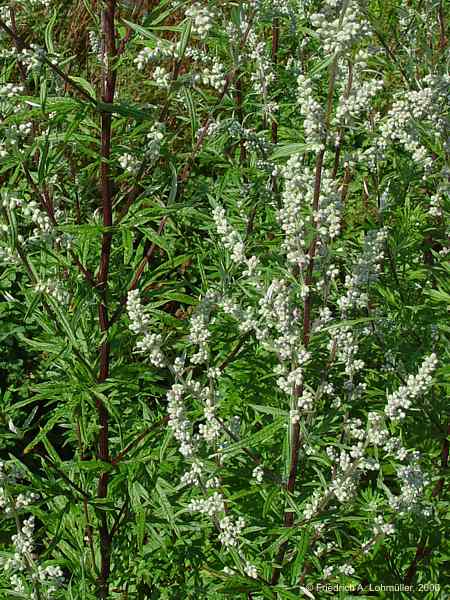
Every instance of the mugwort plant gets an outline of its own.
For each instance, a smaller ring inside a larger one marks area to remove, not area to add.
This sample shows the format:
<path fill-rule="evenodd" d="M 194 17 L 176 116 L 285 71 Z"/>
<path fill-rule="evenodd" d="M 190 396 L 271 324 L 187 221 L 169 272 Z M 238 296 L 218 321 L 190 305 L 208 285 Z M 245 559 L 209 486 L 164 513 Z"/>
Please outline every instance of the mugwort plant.
<path fill-rule="evenodd" d="M 442 0 L 98 0 L 73 3 L 62 0 L 5 0 L 0 8 L 0 376 L 0 598 L 51 599 L 274 599 L 348 597 L 380 597 L 444 599 L 449 591 L 449 378 L 448 353 L 450 154 L 448 4 Z"/>

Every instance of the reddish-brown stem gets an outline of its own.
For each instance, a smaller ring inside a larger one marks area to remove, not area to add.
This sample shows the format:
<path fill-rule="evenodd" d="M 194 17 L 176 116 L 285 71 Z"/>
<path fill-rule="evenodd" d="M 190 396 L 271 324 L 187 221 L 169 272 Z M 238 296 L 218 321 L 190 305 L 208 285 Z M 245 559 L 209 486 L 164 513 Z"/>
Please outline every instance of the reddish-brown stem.
<path fill-rule="evenodd" d="M 100 180 L 103 226 L 109 229 L 102 234 L 100 264 L 97 279 L 101 297 L 98 308 L 99 322 L 102 339 L 99 351 L 100 361 L 98 381 L 103 382 L 108 378 L 110 366 L 110 346 L 108 338 L 108 280 L 111 254 L 112 236 L 111 228 L 113 224 L 112 215 L 112 206 L 113 196 L 109 162 L 111 150 L 112 116 L 110 112 L 101 112 L 101 153 Z M 116 0 L 107 0 L 101 12 L 103 47 L 102 101 L 109 104 L 114 101 L 116 78 L 114 60 L 116 55 L 115 22 Z M 108 597 L 108 584 L 110 572 L 111 552 L 111 540 L 106 513 L 102 511 L 100 515 L 99 535 L 100 539 L 100 555 L 99 598 L 104 599 Z M 99 459 L 105 462 L 110 462 L 109 447 L 109 422 L 108 411 L 101 399 L 97 397 L 96 404 L 99 425 L 98 454 Z M 101 499 L 107 497 L 109 475 L 107 470 L 100 474 L 97 489 L 97 496 Z"/>
<path fill-rule="evenodd" d="M 440 0 L 438 11 L 438 18 L 440 35 L 439 42 L 439 47 L 442 51 L 446 47 L 448 43 L 448 39 L 446 33 L 446 26 L 444 12 L 443 4 L 443 0 Z"/>
<path fill-rule="evenodd" d="M 11 30 L 14 35 L 13 40 L 13 44 L 18 54 L 23 50 L 23 46 L 20 39 L 17 34 L 16 22 L 15 15 L 15 7 L 10 7 L 9 12 L 11 23 Z M 20 73 L 20 77 L 25 89 L 28 89 L 27 74 L 24 66 L 21 60 L 17 59 L 17 65 Z"/>

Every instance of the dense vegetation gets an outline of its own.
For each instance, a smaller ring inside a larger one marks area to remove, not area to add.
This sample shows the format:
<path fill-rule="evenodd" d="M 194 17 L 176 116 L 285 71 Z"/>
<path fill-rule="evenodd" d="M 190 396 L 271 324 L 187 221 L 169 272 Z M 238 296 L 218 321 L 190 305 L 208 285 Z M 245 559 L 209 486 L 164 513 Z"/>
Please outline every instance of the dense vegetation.
<path fill-rule="evenodd" d="M 450 591 L 449 498 L 449 248 L 450 160 L 448 3 L 443 0 L 82 0 L 3 0 L 0 17 L 0 599 L 185 599 L 406 598 L 445 599 Z"/>

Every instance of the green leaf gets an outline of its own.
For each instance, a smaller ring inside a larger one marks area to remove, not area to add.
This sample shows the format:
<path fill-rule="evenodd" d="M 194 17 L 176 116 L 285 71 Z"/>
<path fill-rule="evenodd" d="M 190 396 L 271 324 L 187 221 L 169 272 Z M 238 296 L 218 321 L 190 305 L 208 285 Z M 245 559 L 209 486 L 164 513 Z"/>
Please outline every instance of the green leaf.
<path fill-rule="evenodd" d="M 56 408 L 54 413 L 49 419 L 45 425 L 41 428 L 39 432 L 31 442 L 27 445 L 23 451 L 24 455 L 25 454 L 29 453 L 36 445 L 40 443 L 59 421 L 61 419 L 63 419 L 66 414 L 66 408 L 64 405 Z"/>
<path fill-rule="evenodd" d="M 271 160 L 277 160 L 281 158 L 285 158 L 295 154 L 300 154 L 311 151 L 312 149 L 310 144 L 302 143 L 289 143 L 291 144 L 280 145 L 276 147 L 276 148 L 270 157 Z"/>
<path fill-rule="evenodd" d="M 45 27 L 45 31 L 44 36 L 46 49 L 49 54 L 55 54 L 54 46 L 52 39 L 53 28 L 55 24 L 57 17 L 57 11 L 55 11 Z"/>
<path fill-rule="evenodd" d="M 167 254 L 170 254 L 170 246 L 166 240 L 155 231 L 149 227 L 138 227 L 138 230 L 143 234 L 145 238 L 151 241 L 156 246 L 165 250 Z"/>
<path fill-rule="evenodd" d="M 94 88 L 91 83 L 90 83 L 85 79 L 81 77 L 77 76 L 69 76 L 70 80 L 71 80 L 78 85 L 94 100 L 96 99 L 96 93 Z"/>

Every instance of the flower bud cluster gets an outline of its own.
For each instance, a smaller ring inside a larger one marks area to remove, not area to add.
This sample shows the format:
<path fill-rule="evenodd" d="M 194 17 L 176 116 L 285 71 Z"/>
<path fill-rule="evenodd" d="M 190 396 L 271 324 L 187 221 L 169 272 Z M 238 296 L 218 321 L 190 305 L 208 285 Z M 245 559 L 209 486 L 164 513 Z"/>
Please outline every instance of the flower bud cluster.
<path fill-rule="evenodd" d="M 401 489 L 399 496 L 391 495 L 389 501 L 392 508 L 402 516 L 412 512 L 421 512 L 426 514 L 429 509 L 423 506 L 423 499 L 425 488 L 430 482 L 421 467 L 416 457 L 413 457 L 410 464 L 399 466 L 397 469 L 397 475 L 400 481 Z"/>
<path fill-rule="evenodd" d="M 432 374 L 435 370 L 437 366 L 437 357 L 434 353 L 425 358 L 416 375 L 409 375 L 405 385 L 403 385 L 396 391 L 388 395 L 385 410 L 386 415 L 391 419 L 396 420 L 400 420 L 406 418 L 406 411 L 410 408 L 412 403 L 427 392 L 433 383 Z"/>
<path fill-rule="evenodd" d="M 316 29 L 321 41 L 325 55 L 343 53 L 349 50 L 362 38 L 369 35 L 371 30 L 368 21 L 365 19 L 361 10 L 361 0 L 350 0 L 346 3 L 341 0 L 325 0 L 322 11 L 311 15 L 311 20 L 312 24 Z"/>
<path fill-rule="evenodd" d="M 152 333 L 149 328 L 150 320 L 141 303 L 139 290 L 133 290 L 128 293 L 127 300 L 127 310 L 130 321 L 130 329 L 137 335 L 143 336 L 136 344 L 137 352 L 144 353 L 148 356 L 149 361 L 156 367 L 163 368 L 166 364 L 166 359 L 161 349 L 162 341 L 162 337 L 160 334 Z"/>
<path fill-rule="evenodd" d="M 330 174 L 324 171 L 322 178 L 321 190 L 318 209 L 314 215 L 314 221 L 316 225 L 317 232 L 321 238 L 322 242 L 335 239 L 340 234 L 342 204 L 340 195 L 337 189 L 337 183 L 331 178 Z"/>
<path fill-rule="evenodd" d="M 152 76 L 155 83 L 157 87 L 161 87 L 162 88 L 167 89 L 171 86 L 172 77 L 171 73 L 163 66 L 156 66 L 153 72 Z"/>
<path fill-rule="evenodd" d="M 160 123 L 155 123 L 151 128 L 150 132 L 146 135 L 147 143 L 144 149 L 145 156 L 148 161 L 152 162 L 156 162 L 160 156 L 161 146 L 164 139 L 164 125 Z"/>
<path fill-rule="evenodd" d="M 158 40 L 154 48 L 145 47 L 140 51 L 134 61 L 134 62 L 139 70 L 143 70 L 148 63 L 162 61 L 171 59 L 174 54 L 174 47 L 165 40 L 164 42 Z"/>
<path fill-rule="evenodd" d="M 344 364 L 344 371 L 351 381 L 356 374 L 364 368 L 364 362 L 360 359 L 356 358 L 358 353 L 359 347 L 353 330 L 349 327 L 344 326 L 335 329 L 330 332 L 330 336 L 329 349 L 331 353 L 334 349 L 336 353 L 336 359 Z"/>
<path fill-rule="evenodd" d="M 129 153 L 123 153 L 119 158 L 119 164 L 122 169 L 128 173 L 135 175 L 139 171 L 140 163 L 139 159 L 135 156 Z"/>
<path fill-rule="evenodd" d="M 213 59 L 211 66 L 204 67 L 202 71 L 194 76 L 194 83 L 197 84 L 201 83 L 206 86 L 211 87 L 218 91 L 222 91 L 224 88 L 226 80 L 226 70 L 224 65 L 217 59 Z"/>
<path fill-rule="evenodd" d="M 224 208 L 219 205 L 213 209 L 213 218 L 216 226 L 216 230 L 225 248 L 230 251 L 231 260 L 237 264 L 244 263 L 245 259 L 245 247 L 244 242 L 240 234 L 230 226 L 226 218 L 226 214 Z"/>
<path fill-rule="evenodd" d="M 88 35 L 89 39 L 89 43 L 91 51 L 94 54 L 100 59 L 101 59 L 101 40 L 98 35 L 99 34 L 95 31 L 89 31 Z"/>
<path fill-rule="evenodd" d="M 321 105 L 314 97 L 312 80 L 302 74 L 297 77 L 297 100 L 300 109 L 300 113 L 304 119 L 303 123 L 305 143 L 313 150 L 317 152 L 323 149 L 323 141 L 325 137 L 324 112 Z"/>
<path fill-rule="evenodd" d="M 209 8 L 196 1 L 186 12 L 186 17 L 192 19 L 192 34 L 204 40 L 209 34 L 214 24 L 214 12 Z"/>
<path fill-rule="evenodd" d="M 64 580 L 63 572 L 59 566 L 43 566 L 37 562 L 34 552 L 34 543 L 33 536 L 35 524 L 34 516 L 30 516 L 20 523 L 19 516 L 21 512 L 39 499 L 38 495 L 32 492 L 20 492 L 16 497 L 12 494 L 11 490 L 21 477 L 21 473 L 13 466 L 9 468 L 0 460 L 0 511 L 7 517 L 15 517 L 19 527 L 16 534 L 11 537 L 13 553 L 9 556 L 0 557 L 0 565 L 4 574 L 9 578 L 12 592 L 22 596 L 31 586 L 33 599 L 38 597 L 35 591 L 38 586 L 41 593 L 40 598 L 50 600 L 59 587 L 63 584 Z"/>
<path fill-rule="evenodd" d="M 26 67 L 28 73 L 39 69 L 43 66 L 44 61 L 47 57 L 47 53 L 45 49 L 41 47 L 36 44 L 32 43 L 29 48 L 25 48 L 18 52 L 16 52 L 17 59 Z M 53 58 L 51 62 L 56 62 Z"/>
<path fill-rule="evenodd" d="M 443 112 L 443 107 L 447 105 L 450 98 L 449 88 L 450 76 L 446 75 L 442 77 L 428 75 L 420 82 L 425 86 L 418 90 L 407 91 L 395 101 L 380 129 L 380 136 L 377 141 L 377 148 L 384 153 L 389 143 L 400 143 L 406 151 L 410 153 L 414 161 L 426 171 L 430 169 L 433 163 L 431 152 L 420 142 L 420 133 L 416 123 L 426 124 L 431 128 L 431 133 L 445 138 L 446 121 Z"/>
<path fill-rule="evenodd" d="M 375 281 L 381 270 L 381 261 L 383 257 L 385 241 L 387 237 L 387 228 L 381 228 L 383 229 L 371 231 L 366 235 L 362 254 L 355 267 L 351 276 L 346 275 L 345 286 L 348 289 L 345 295 L 339 298 L 337 303 L 344 317 L 351 309 L 358 308 L 364 308 L 367 304 L 368 299 L 367 290 L 369 283 Z"/>
<path fill-rule="evenodd" d="M 268 93 L 270 85 L 275 81 L 275 73 L 267 54 L 265 41 L 260 41 L 255 31 L 252 30 L 248 36 L 247 40 L 249 49 L 249 60 L 255 64 L 251 74 L 251 78 L 256 94 L 261 97 L 265 106 L 265 112 L 273 113 L 277 108 L 276 104 L 267 110 L 268 104 Z"/>
<path fill-rule="evenodd" d="M 37 293 L 42 294 L 46 294 L 50 296 L 55 299 L 58 303 L 66 306 L 68 304 L 70 297 L 69 293 L 65 290 L 59 281 L 54 279 L 48 279 L 44 281 L 39 281 L 36 283 L 34 288 Z"/>
<path fill-rule="evenodd" d="M 384 83 L 382 79 L 371 78 L 367 80 L 365 78 L 365 72 L 369 55 L 367 51 L 361 49 L 356 56 L 354 62 L 351 74 L 352 84 L 349 91 L 346 90 L 348 83 L 343 79 L 341 86 L 342 88 L 335 116 L 333 120 L 333 125 L 338 126 L 346 125 L 356 120 L 364 113 L 370 110 L 373 98 L 382 90 Z M 349 73 L 346 77 L 350 77 Z"/>

